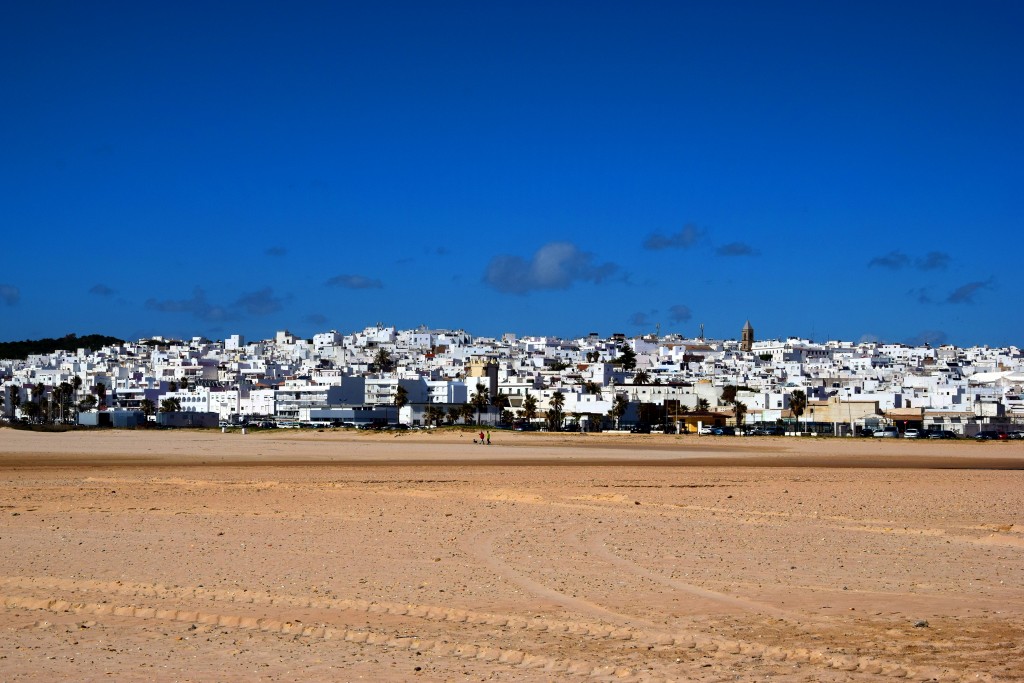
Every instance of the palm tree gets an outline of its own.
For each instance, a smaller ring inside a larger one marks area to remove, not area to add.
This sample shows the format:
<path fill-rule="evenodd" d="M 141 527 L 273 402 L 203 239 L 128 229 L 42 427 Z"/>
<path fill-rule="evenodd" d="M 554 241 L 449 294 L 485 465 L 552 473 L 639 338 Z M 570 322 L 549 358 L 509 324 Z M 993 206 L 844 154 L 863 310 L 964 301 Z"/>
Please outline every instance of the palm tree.
<path fill-rule="evenodd" d="M 634 376 L 633 385 L 645 385 L 649 383 L 650 379 L 650 374 L 645 370 L 639 370 Z"/>
<path fill-rule="evenodd" d="M 31 421 L 36 421 L 41 413 L 40 406 L 37 402 L 31 400 L 20 403 L 21 413 Z"/>
<path fill-rule="evenodd" d="M 583 386 L 584 392 L 588 394 L 598 394 L 601 390 L 601 386 L 597 383 L 593 381 L 586 381 Z"/>
<path fill-rule="evenodd" d="M 49 405 L 49 414 L 48 418 L 50 422 L 55 423 L 60 420 L 62 413 L 61 409 L 62 395 L 63 391 L 59 384 L 52 387 L 50 392 Z"/>
<path fill-rule="evenodd" d="M 499 421 L 504 422 L 505 420 L 501 418 L 505 408 L 507 408 L 510 404 L 508 396 L 499 390 L 490 400 L 491 406 L 497 409 L 499 414 Z"/>
<path fill-rule="evenodd" d="M 804 412 L 807 405 L 807 400 L 806 393 L 802 390 L 797 389 L 790 393 L 790 408 L 797 421 L 797 426 L 799 429 L 799 418 Z"/>
<path fill-rule="evenodd" d="M 10 401 L 12 411 L 12 415 L 21 405 L 21 401 L 20 386 L 16 384 L 11 384 Z"/>
<path fill-rule="evenodd" d="M 409 402 L 408 395 L 408 391 L 404 386 L 398 385 L 394 396 L 393 403 L 396 407 L 396 413 L 401 410 Z M 399 419 L 397 413 L 396 415 L 396 423 Z"/>
<path fill-rule="evenodd" d="M 424 410 L 424 415 L 427 425 L 437 426 L 444 416 L 444 410 L 437 406 L 430 405 Z"/>
<path fill-rule="evenodd" d="M 77 406 L 79 401 L 79 393 L 83 383 L 81 376 L 76 374 L 72 380 L 72 385 L 73 389 L 74 397 L 73 401 L 76 407 L 76 414 L 78 410 Z M 76 423 L 77 421 L 77 413 L 76 415 Z"/>
<path fill-rule="evenodd" d="M 464 423 L 464 424 L 468 424 L 472 418 L 474 414 L 474 408 L 471 404 L 467 403 L 460 406 L 460 415 Z"/>
<path fill-rule="evenodd" d="M 461 414 L 460 406 L 456 405 L 449 405 L 447 412 L 447 420 L 449 424 L 454 424 L 459 418 Z"/>
<path fill-rule="evenodd" d="M 374 358 L 373 365 L 377 372 L 387 372 L 393 367 L 393 361 L 390 352 L 383 348 L 379 348 Z"/>
<path fill-rule="evenodd" d="M 155 406 L 153 401 L 149 399 L 143 399 L 140 404 L 141 409 L 143 413 L 147 418 L 155 413 Z"/>
<path fill-rule="evenodd" d="M 105 405 L 106 385 L 102 383 L 98 383 L 92 387 L 91 391 L 96 395 L 97 399 L 97 404 L 101 409 Z"/>
<path fill-rule="evenodd" d="M 74 392 L 74 388 L 72 384 L 67 382 L 61 382 L 55 390 L 56 396 L 58 403 L 58 412 L 61 422 L 66 421 L 70 403 Z"/>
<path fill-rule="evenodd" d="M 703 398 L 698 398 L 696 402 L 695 410 L 699 412 L 705 412 L 709 410 L 710 405 L 707 399 Z"/>
<path fill-rule="evenodd" d="M 175 398 L 168 398 L 161 401 L 160 412 L 165 413 L 180 411 L 181 408 L 179 399 Z"/>
<path fill-rule="evenodd" d="M 564 406 L 565 398 L 564 394 L 560 391 L 556 391 L 552 396 L 549 401 L 550 408 L 549 413 L 549 418 L 551 425 L 553 431 L 560 431 L 562 416 L 562 410 Z"/>
<path fill-rule="evenodd" d="M 628 408 L 629 401 L 624 395 L 616 394 L 614 398 L 612 407 L 609 411 L 609 416 L 615 420 L 616 431 L 620 428 L 620 420 L 624 415 Z"/>
<path fill-rule="evenodd" d="M 528 423 L 535 419 L 537 414 L 537 402 L 535 397 L 531 394 L 527 394 L 523 401 L 522 405 L 523 415 Z"/>
<path fill-rule="evenodd" d="M 49 420 L 49 414 L 44 403 L 44 399 L 46 388 L 42 381 L 31 387 L 31 401 L 35 406 L 35 417 L 45 420 Z"/>
<path fill-rule="evenodd" d="M 747 411 L 747 406 L 743 402 L 737 401 L 734 404 L 734 411 L 735 421 L 737 428 L 741 427 L 743 423 L 745 415 Z"/>
<path fill-rule="evenodd" d="M 489 390 L 481 383 L 477 383 L 476 390 L 470 397 L 470 404 L 476 409 L 476 423 L 480 424 L 480 413 L 487 408 L 489 401 Z"/>

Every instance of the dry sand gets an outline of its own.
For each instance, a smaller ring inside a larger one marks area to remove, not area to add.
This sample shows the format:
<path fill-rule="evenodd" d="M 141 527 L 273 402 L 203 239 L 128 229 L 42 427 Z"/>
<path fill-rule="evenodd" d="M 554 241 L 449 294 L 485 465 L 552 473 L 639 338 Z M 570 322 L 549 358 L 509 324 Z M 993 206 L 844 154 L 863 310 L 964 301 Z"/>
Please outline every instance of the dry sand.
<path fill-rule="evenodd" d="M 493 446 L 473 446 L 470 434 L 430 432 L 372 435 L 310 431 L 255 433 L 115 431 L 44 434 L 1 429 L 0 434 L 0 677 L 4 680 L 424 680 L 621 680 L 738 681 L 1024 680 L 1024 443 L 494 433 Z"/>

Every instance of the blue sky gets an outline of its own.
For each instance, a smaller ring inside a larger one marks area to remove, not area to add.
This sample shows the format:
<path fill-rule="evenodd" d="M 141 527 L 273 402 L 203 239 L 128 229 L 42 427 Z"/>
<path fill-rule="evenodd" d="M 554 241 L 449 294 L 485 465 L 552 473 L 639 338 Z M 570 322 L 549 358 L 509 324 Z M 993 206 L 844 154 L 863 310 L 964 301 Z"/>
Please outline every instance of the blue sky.
<path fill-rule="evenodd" d="M 475 334 L 638 334 L 656 331 L 735 338 L 748 317 L 760 338 L 811 337 L 961 344 L 1022 345 L 1020 290 L 1024 141 L 1024 4 L 993 0 L 974 2 L 601 2 L 13 3 L 0 23 L 0 219 L 4 265 L 0 272 L 0 340 L 99 332 L 133 339 L 150 335 L 266 338 L 281 328 L 303 335 L 373 325 L 461 327 Z"/>

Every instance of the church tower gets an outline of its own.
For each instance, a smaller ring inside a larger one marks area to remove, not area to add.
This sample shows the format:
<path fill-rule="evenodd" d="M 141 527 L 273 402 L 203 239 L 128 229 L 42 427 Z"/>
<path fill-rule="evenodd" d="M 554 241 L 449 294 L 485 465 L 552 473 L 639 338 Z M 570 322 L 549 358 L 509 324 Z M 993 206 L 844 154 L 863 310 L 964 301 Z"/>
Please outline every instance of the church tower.
<path fill-rule="evenodd" d="M 749 320 L 747 320 L 741 331 L 741 342 L 740 347 L 742 351 L 751 352 L 754 341 L 754 330 Z"/>

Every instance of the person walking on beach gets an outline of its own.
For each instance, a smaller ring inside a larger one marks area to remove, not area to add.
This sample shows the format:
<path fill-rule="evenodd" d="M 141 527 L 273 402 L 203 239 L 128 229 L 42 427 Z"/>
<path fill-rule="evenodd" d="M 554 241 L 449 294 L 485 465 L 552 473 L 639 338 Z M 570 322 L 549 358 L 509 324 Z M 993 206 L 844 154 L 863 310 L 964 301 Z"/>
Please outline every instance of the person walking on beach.
<path fill-rule="evenodd" d="M 486 444 L 489 445 L 491 444 L 491 434 L 490 430 L 488 430 L 486 436 Z"/>
<path fill-rule="evenodd" d="M 481 446 L 485 444 L 484 438 L 485 440 L 485 435 L 483 431 L 482 430 L 479 434 L 479 438 Z"/>

